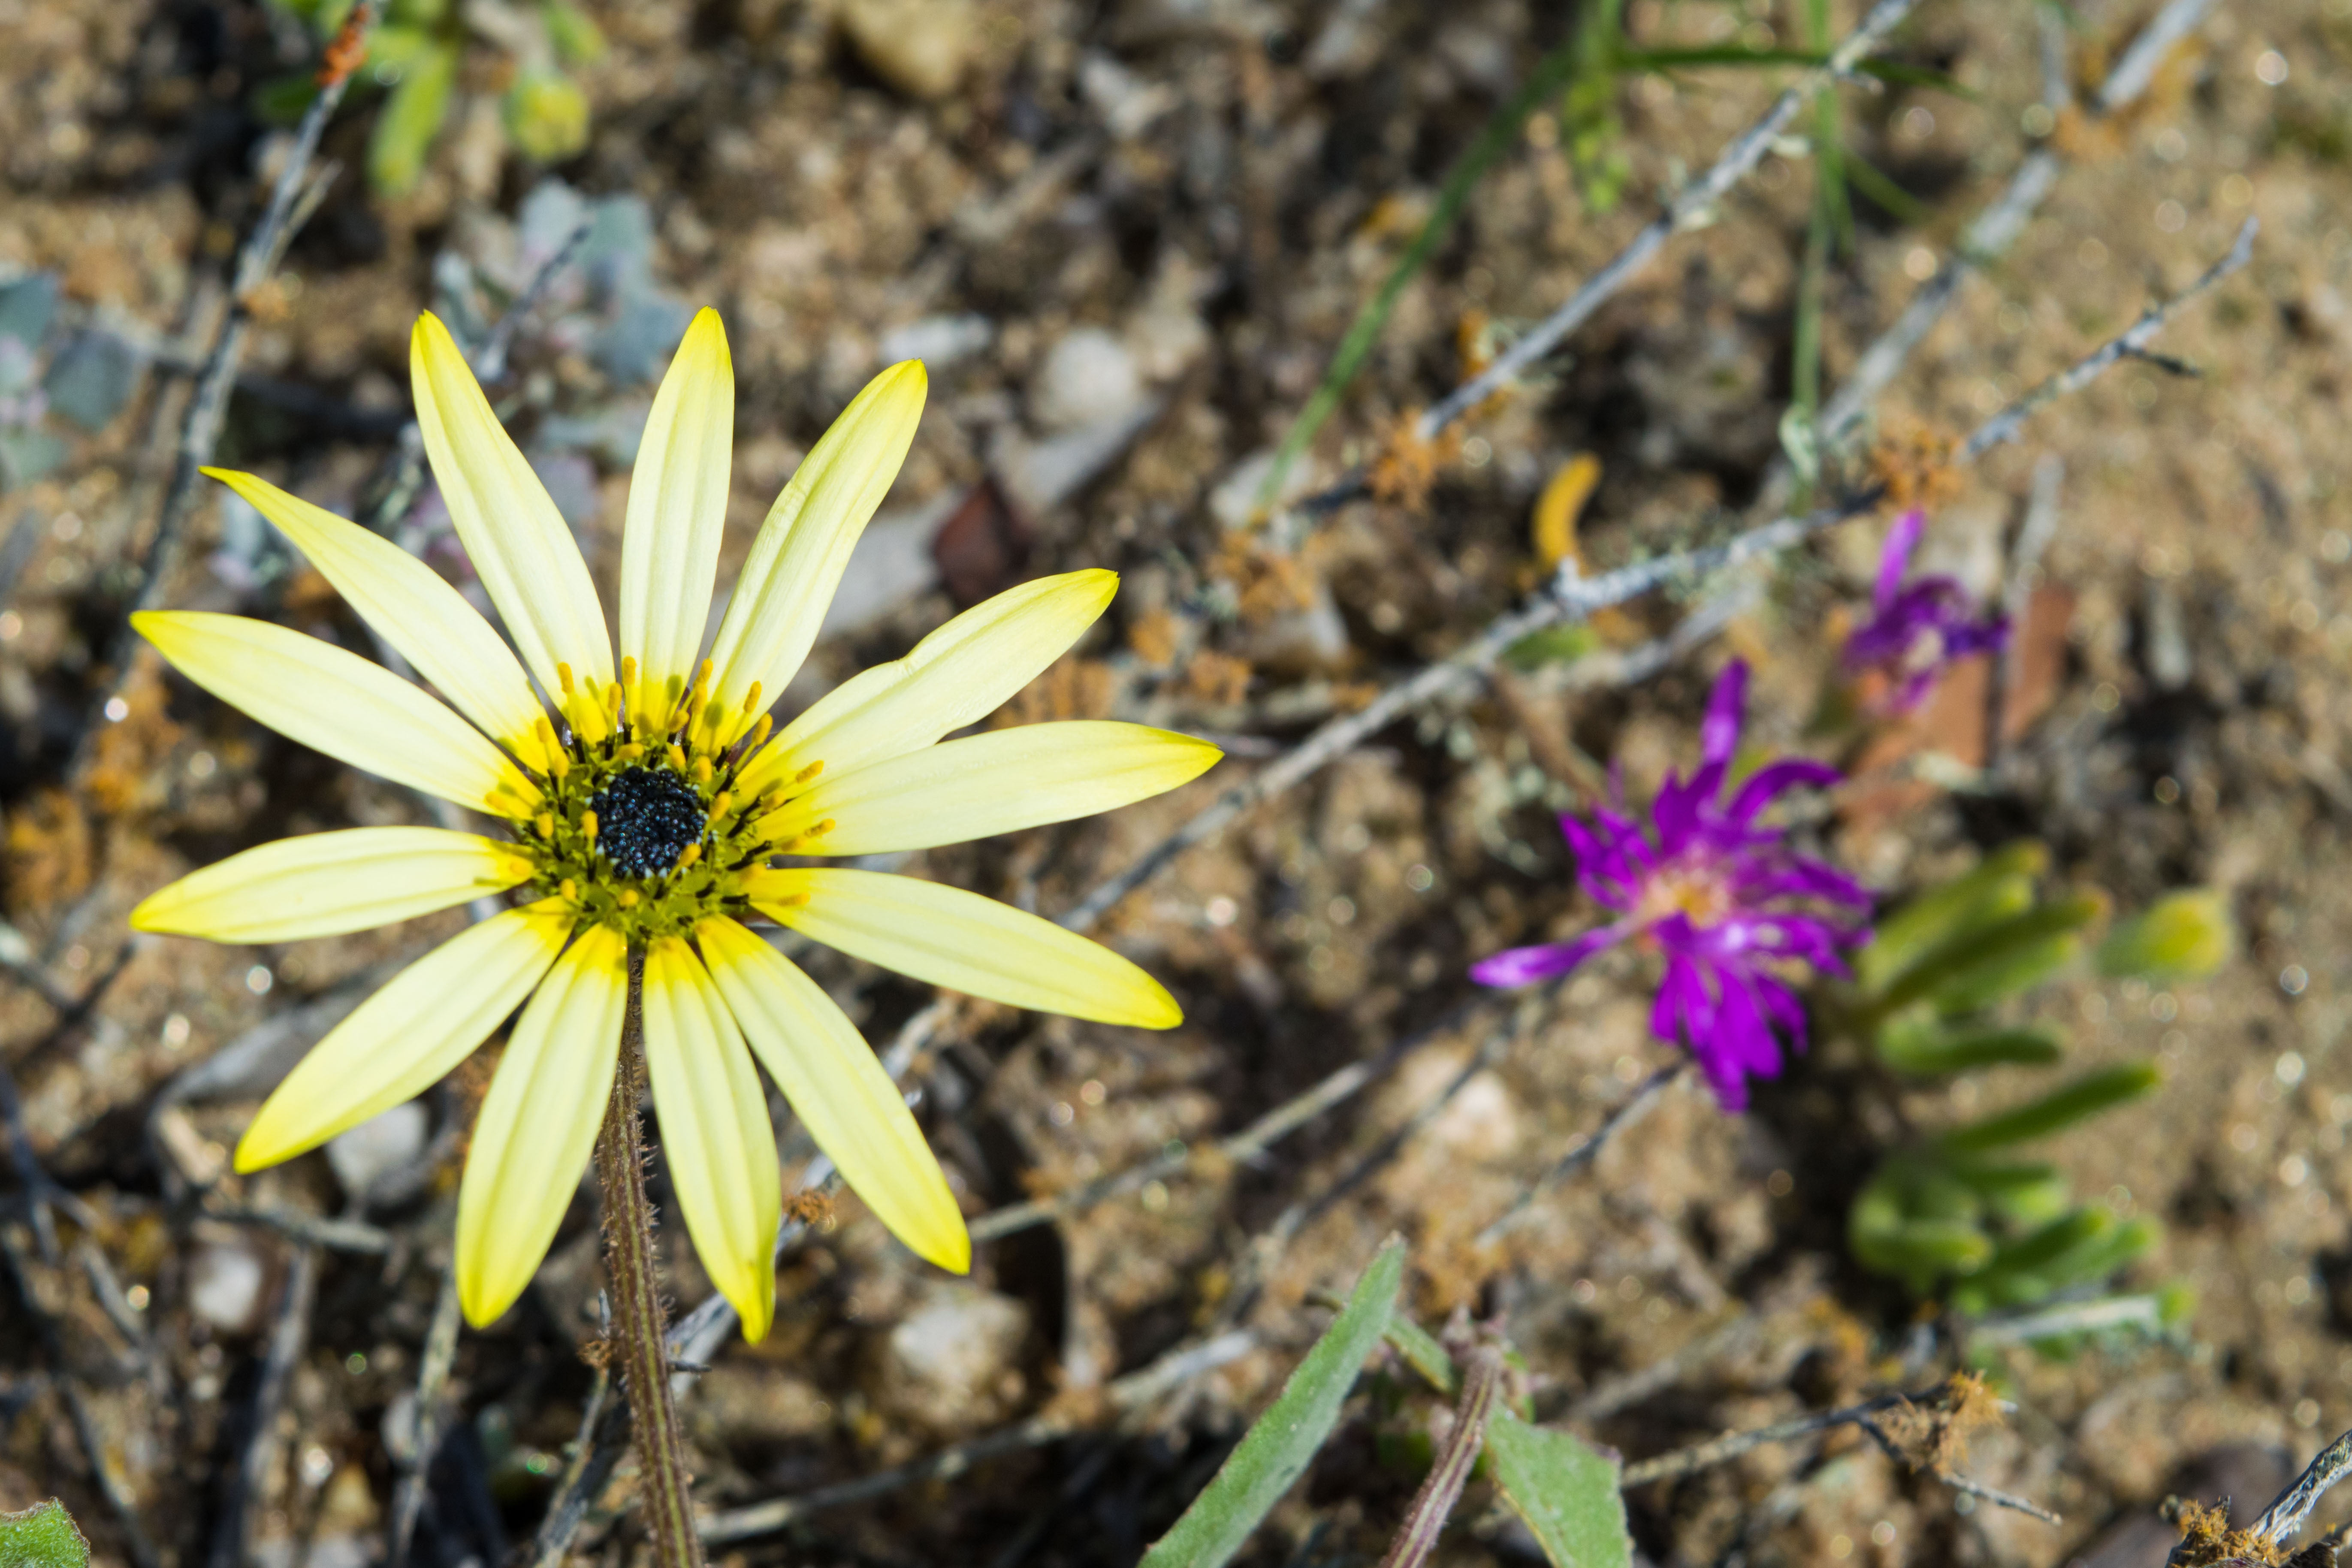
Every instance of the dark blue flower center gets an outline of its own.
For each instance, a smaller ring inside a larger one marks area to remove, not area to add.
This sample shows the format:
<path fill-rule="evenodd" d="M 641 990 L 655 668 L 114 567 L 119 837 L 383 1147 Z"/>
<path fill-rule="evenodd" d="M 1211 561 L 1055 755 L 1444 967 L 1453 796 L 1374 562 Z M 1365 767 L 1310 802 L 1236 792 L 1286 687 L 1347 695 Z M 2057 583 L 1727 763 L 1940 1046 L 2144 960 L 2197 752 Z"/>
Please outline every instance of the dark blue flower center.
<path fill-rule="evenodd" d="M 672 870 L 685 849 L 703 837 L 707 816 L 697 792 L 688 781 L 667 769 L 631 767 L 617 773 L 587 802 L 596 819 L 595 847 L 625 876 L 645 877 Z"/>

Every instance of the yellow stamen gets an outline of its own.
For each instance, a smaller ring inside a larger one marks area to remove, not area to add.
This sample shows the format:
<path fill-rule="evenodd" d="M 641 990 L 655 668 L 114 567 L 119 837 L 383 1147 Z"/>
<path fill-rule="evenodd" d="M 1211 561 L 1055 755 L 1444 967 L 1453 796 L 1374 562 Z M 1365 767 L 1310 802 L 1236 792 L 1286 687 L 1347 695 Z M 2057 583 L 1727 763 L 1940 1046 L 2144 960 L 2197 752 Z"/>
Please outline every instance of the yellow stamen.
<path fill-rule="evenodd" d="M 688 771 L 693 782 L 698 784 L 709 782 L 714 773 L 710 761 L 707 756 L 697 755 L 694 759 Z"/>
<path fill-rule="evenodd" d="M 574 879 L 566 878 L 560 882 L 558 890 L 561 897 L 568 901 L 577 901 L 579 895 L 578 886 Z"/>
<path fill-rule="evenodd" d="M 686 771 L 688 764 L 684 752 L 675 742 L 667 747 L 666 756 L 672 768 L 682 773 Z"/>
<path fill-rule="evenodd" d="M 559 782 L 567 775 L 571 766 L 569 759 L 559 751 L 552 755 L 550 770 L 551 778 Z"/>
<path fill-rule="evenodd" d="M 726 816 L 732 804 L 731 792 L 721 790 L 713 798 L 709 808 L 709 816 L 715 821 Z"/>
<path fill-rule="evenodd" d="M 640 900 L 638 893 L 634 889 L 624 889 L 618 895 L 615 900 L 619 908 L 625 910 L 635 908 Z"/>
<path fill-rule="evenodd" d="M 768 738 L 773 727 L 773 715 L 763 713 L 759 716 L 752 728 L 745 750 L 746 753 L 756 751 Z"/>
<path fill-rule="evenodd" d="M 632 742 L 625 743 L 616 749 L 616 759 L 625 762 L 635 762 L 640 760 L 645 754 L 645 747 L 635 742 Z"/>
<path fill-rule="evenodd" d="M 564 662 L 559 662 L 557 666 L 557 673 L 562 697 L 567 700 L 572 695 L 574 689 L 574 679 L 570 666 Z"/>
<path fill-rule="evenodd" d="M 812 895 L 806 892 L 802 892 L 770 900 L 772 907 L 782 908 L 793 908 L 804 906 L 810 903 Z"/>
<path fill-rule="evenodd" d="M 742 711 L 747 717 L 759 710 L 759 701 L 762 689 L 761 682 L 753 681 L 748 689 L 742 702 Z"/>
<path fill-rule="evenodd" d="M 809 764 L 797 774 L 793 782 L 796 784 L 805 784 L 816 778 L 822 772 L 825 764 L 820 760 Z"/>
<path fill-rule="evenodd" d="M 702 846 L 698 843 L 688 846 L 680 854 L 675 868 L 678 870 L 687 869 L 699 861 L 702 855 Z"/>
<path fill-rule="evenodd" d="M 535 825 L 541 838 L 553 838 L 557 823 L 551 811 L 542 811 L 536 819 Z"/>
<path fill-rule="evenodd" d="M 580 830 L 587 842 L 593 845 L 596 838 L 598 831 L 598 824 L 596 816 L 593 809 L 583 809 L 579 821 Z"/>

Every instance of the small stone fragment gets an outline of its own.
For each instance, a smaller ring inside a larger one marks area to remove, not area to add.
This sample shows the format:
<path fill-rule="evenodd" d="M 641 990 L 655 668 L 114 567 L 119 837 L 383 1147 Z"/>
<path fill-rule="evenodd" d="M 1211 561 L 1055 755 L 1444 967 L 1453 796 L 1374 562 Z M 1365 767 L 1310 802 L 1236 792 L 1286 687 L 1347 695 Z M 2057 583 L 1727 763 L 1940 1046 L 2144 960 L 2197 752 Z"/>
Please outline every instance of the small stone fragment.
<path fill-rule="evenodd" d="M 928 101 L 947 98 L 957 89 L 969 58 L 974 37 L 972 9 L 968 0 L 852 0 L 840 14 L 841 27 L 861 62 L 890 86 L 912 98 Z"/>
<path fill-rule="evenodd" d="M 224 1240 L 200 1245 L 190 1260 L 188 1275 L 188 1301 L 194 1315 L 222 1333 L 244 1333 L 257 1325 L 266 1275 L 263 1259 L 240 1240 Z"/>
<path fill-rule="evenodd" d="M 428 1133 L 428 1117 L 422 1101 L 413 1100 L 395 1106 L 331 1140 L 326 1147 L 327 1160 L 347 1196 L 361 1201 L 384 1177 L 413 1163 L 425 1148 Z"/>
<path fill-rule="evenodd" d="M 1017 1361 L 1029 1327 L 1029 1309 L 1021 1301 L 960 1282 L 932 1285 L 912 1310 L 890 1330 L 877 1348 L 870 1389 L 877 1405 L 905 1420 L 943 1434 L 969 1431 L 1006 1418 L 1024 1392 Z"/>
<path fill-rule="evenodd" d="M 1031 384 L 1028 401 L 1032 417 L 1044 430 L 1068 432 L 1114 417 L 1139 405 L 1143 397 L 1143 385 L 1133 354 L 1111 332 L 1097 328 L 1078 328 L 1064 335 L 1049 351 Z"/>

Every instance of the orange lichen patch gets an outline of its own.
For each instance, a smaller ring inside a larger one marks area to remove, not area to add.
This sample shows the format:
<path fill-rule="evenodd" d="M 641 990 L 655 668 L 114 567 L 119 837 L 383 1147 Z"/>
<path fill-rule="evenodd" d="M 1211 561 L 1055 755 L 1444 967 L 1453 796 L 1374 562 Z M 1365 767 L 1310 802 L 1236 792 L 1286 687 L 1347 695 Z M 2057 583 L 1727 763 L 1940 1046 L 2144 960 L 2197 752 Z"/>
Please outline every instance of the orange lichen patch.
<path fill-rule="evenodd" d="M 1164 667 L 1175 659 L 1181 640 L 1181 624 L 1173 614 L 1164 610 L 1155 610 L 1139 617 L 1129 628 L 1128 642 L 1130 650 L 1146 665 Z"/>
<path fill-rule="evenodd" d="M 83 779 L 88 801 L 102 817 L 121 816 L 135 809 L 152 810 L 163 805 L 169 794 L 169 773 L 161 764 L 183 738 L 184 729 L 166 715 L 167 700 L 157 664 L 152 658 L 139 658 L 119 695 L 126 709 L 120 721 L 101 721 L 93 741 L 90 765 Z"/>
<path fill-rule="evenodd" d="M 831 1194 L 817 1188 L 808 1188 L 786 1194 L 782 1214 L 785 1219 L 814 1227 L 828 1226 L 835 1219 L 835 1208 Z"/>
<path fill-rule="evenodd" d="M 17 911 L 53 909 L 81 895 L 89 888 L 94 872 L 93 840 L 89 820 L 80 802 L 65 791 L 53 789 L 40 792 L 10 816 L 6 839 L 8 907 Z"/>
<path fill-rule="evenodd" d="M 1272 550 L 1252 535 L 1228 534 L 1208 564 L 1208 575 L 1233 587 L 1240 617 L 1246 625 L 1260 626 L 1284 614 L 1309 607 L 1314 602 L 1314 579 L 1301 558 Z"/>
<path fill-rule="evenodd" d="M 988 724 L 992 729 L 1046 721 L 1105 718 L 1110 714 L 1116 696 L 1116 679 L 1108 665 L 1070 654 L 1063 658 L 992 716 Z"/>
<path fill-rule="evenodd" d="M 1954 440 L 1920 426 L 1910 426 L 1883 435 L 1869 453 L 1866 465 L 1870 479 L 1885 489 L 1884 505 L 1892 510 L 1928 509 L 1953 499 L 1959 491 L 1960 481 L 1952 466 Z"/>
<path fill-rule="evenodd" d="M 1395 418 L 1378 455 L 1367 466 L 1367 485 L 1374 498 L 1415 510 L 1423 507 L 1442 468 L 1457 456 L 1463 442 L 1458 425 L 1425 439 L 1417 432 L 1420 410 L 1409 410 Z"/>
<path fill-rule="evenodd" d="M 2168 1568 L 2210 1568 L 2213 1565 L 2234 1563 L 2277 1564 L 2285 1560 L 2283 1547 L 2252 1531 L 2231 1528 L 2227 1503 L 2209 1506 L 2193 1500 L 2183 1500 L 2173 1510 L 2174 1521 L 2182 1531 L 2182 1540 L 2168 1560 Z"/>
<path fill-rule="evenodd" d="M 1969 1434 L 2001 1424 L 1998 1399 L 1979 1372 L 1955 1372 L 1930 1405 L 1905 1402 L 1878 1418 L 1878 1425 L 1906 1461 L 1915 1468 L 1939 1476 L 1950 1475 L 1967 1458 Z"/>
<path fill-rule="evenodd" d="M 1252 666 L 1244 659 L 1206 649 L 1198 652 L 1187 666 L 1182 684 L 1186 694 L 1210 706 L 1231 706 L 1244 700 L 1253 674 Z"/>

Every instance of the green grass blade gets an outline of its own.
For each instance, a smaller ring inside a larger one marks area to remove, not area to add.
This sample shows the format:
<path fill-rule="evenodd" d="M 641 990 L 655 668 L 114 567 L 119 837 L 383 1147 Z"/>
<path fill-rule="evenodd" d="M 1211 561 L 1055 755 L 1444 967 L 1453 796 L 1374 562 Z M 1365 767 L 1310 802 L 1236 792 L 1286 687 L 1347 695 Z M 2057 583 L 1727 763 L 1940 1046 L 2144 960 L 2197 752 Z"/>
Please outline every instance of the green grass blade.
<path fill-rule="evenodd" d="M 2143 1096 L 2161 1085 L 2161 1074 L 2153 1063 L 2133 1061 L 2086 1074 L 2039 1100 L 1945 1134 L 1939 1143 L 1944 1152 L 1956 1155 L 1974 1154 L 2048 1136 L 2106 1110 Z"/>
<path fill-rule="evenodd" d="M 1905 191 L 1891 177 L 1848 149 L 1844 165 L 1850 184 L 1903 223 L 1916 226 L 1926 222 L 1931 215 L 1927 205 Z"/>
<path fill-rule="evenodd" d="M 1405 1258 L 1402 1241 L 1391 1240 L 1363 1272 L 1344 1309 L 1285 1384 L 1284 1388 L 1174 1526 L 1145 1553 L 1139 1568 L 1220 1568 L 1238 1552 L 1272 1508 L 1301 1476 L 1335 1425 L 1367 1357 L 1389 1329 Z"/>
<path fill-rule="evenodd" d="M 1290 468 L 1333 412 L 1383 331 L 1399 297 L 1452 230 L 1477 184 L 1490 166 L 1514 143 L 1532 110 L 1564 85 L 1578 58 L 1580 39 L 1574 36 L 1541 58 L 1516 94 L 1495 112 L 1474 142 L 1450 169 L 1430 216 L 1372 299 L 1360 309 L 1336 352 L 1321 383 L 1286 431 L 1258 494 L 1258 505 L 1268 507 L 1280 493 Z"/>
<path fill-rule="evenodd" d="M 368 171 L 375 189 L 385 194 L 400 194 L 413 187 L 421 174 L 426 154 L 446 115 L 458 66 L 458 50 L 444 46 L 428 48 L 409 64 L 381 110 L 368 150 Z"/>
<path fill-rule="evenodd" d="M 1616 1461 L 1569 1433 L 1535 1426 L 1506 1409 L 1496 1414 L 1487 1429 L 1485 1450 L 1490 1470 L 1506 1500 L 1535 1537 L 1553 1568 L 1630 1568 L 1632 1552 Z"/>

